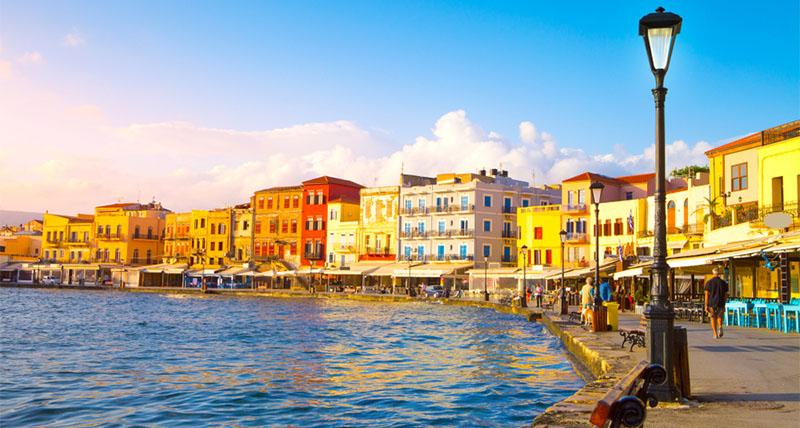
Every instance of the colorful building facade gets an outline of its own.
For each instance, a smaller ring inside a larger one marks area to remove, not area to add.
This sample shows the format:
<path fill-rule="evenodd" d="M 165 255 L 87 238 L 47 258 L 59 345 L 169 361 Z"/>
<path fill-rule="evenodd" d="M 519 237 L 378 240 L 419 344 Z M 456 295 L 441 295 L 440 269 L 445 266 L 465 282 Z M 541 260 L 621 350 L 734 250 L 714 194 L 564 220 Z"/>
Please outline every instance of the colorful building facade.
<path fill-rule="evenodd" d="M 360 192 L 360 236 L 358 242 L 358 249 L 359 259 L 364 261 L 377 260 L 383 260 L 388 261 L 395 260 L 397 253 L 399 195 L 399 186 L 384 186 L 386 187 L 363 188 Z"/>
<path fill-rule="evenodd" d="M 94 243 L 92 247 L 94 254 L 93 261 L 98 262 L 131 265 L 145 265 L 159 262 L 163 257 L 166 216 L 169 212 L 156 202 L 146 204 L 134 203 L 120 203 L 101 206 L 95 208 L 94 224 L 92 228 L 93 232 Z"/>
<path fill-rule="evenodd" d="M 328 201 L 333 199 L 344 198 L 348 200 L 358 200 L 360 190 L 363 186 L 350 181 L 328 176 L 324 176 L 303 182 L 303 194 L 302 215 L 303 225 L 300 238 L 302 247 L 301 265 L 310 266 L 325 266 L 327 251 L 327 237 L 326 218 L 328 214 Z"/>
<path fill-rule="evenodd" d="M 93 220 L 95 216 L 82 214 L 75 216 L 70 216 L 45 213 L 43 221 L 42 249 L 43 259 L 63 263 L 78 263 L 91 260 Z"/>
<path fill-rule="evenodd" d="M 300 265 L 299 245 L 300 241 L 303 204 L 303 186 L 287 186 L 285 187 L 275 187 L 255 192 L 252 202 L 253 206 L 253 259 L 257 261 L 283 261 L 296 268 Z"/>

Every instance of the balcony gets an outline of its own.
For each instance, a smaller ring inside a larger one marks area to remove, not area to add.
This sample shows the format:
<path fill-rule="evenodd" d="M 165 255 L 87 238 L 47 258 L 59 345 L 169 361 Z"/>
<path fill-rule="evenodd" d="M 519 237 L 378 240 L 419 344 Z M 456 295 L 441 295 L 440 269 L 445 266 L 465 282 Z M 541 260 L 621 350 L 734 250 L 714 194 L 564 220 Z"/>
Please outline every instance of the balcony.
<path fill-rule="evenodd" d="M 587 204 L 564 204 L 560 207 L 562 207 L 561 212 L 570 213 L 581 213 L 586 212 L 587 208 Z"/>
<path fill-rule="evenodd" d="M 96 235 L 96 239 L 105 240 L 121 240 L 123 235 L 119 234 L 112 234 L 100 233 Z"/>
<path fill-rule="evenodd" d="M 323 253 L 321 252 L 305 252 L 303 253 L 303 257 L 307 260 L 323 260 L 325 257 Z"/>
<path fill-rule="evenodd" d="M 437 206 L 431 207 L 429 212 L 433 214 L 461 213 L 467 213 L 474 212 L 475 208 L 474 204 L 470 204 L 468 205 L 447 205 Z"/>
<path fill-rule="evenodd" d="M 502 209 L 502 213 L 505 214 L 516 214 L 517 210 L 517 207 L 507 206 L 503 206 Z"/>
<path fill-rule="evenodd" d="M 401 231 L 400 233 L 400 237 L 409 239 L 416 238 L 424 238 L 428 237 L 429 233 L 428 231 L 422 231 L 415 229 L 413 229 L 409 231 Z"/>
<path fill-rule="evenodd" d="M 90 244 L 90 241 L 86 240 L 78 239 L 68 239 L 64 241 L 65 243 L 71 246 L 86 246 Z"/>
<path fill-rule="evenodd" d="M 588 243 L 589 241 L 589 235 L 585 233 L 568 233 L 566 239 L 568 242 L 575 243 Z"/>
<path fill-rule="evenodd" d="M 187 234 L 180 233 L 182 234 L 170 234 L 165 236 L 165 240 L 171 241 L 176 240 L 189 240 L 190 236 Z M 249 233 L 246 235 L 249 236 Z"/>
<path fill-rule="evenodd" d="M 429 214 L 430 210 L 429 208 L 425 207 L 415 207 L 409 208 L 405 207 L 400 210 L 401 215 L 409 215 L 407 216 L 416 215 L 425 215 Z"/>
<path fill-rule="evenodd" d="M 356 248 L 354 245 L 350 245 L 334 244 L 333 246 L 333 250 L 334 252 L 338 252 L 351 253 L 356 252 Z"/>
<path fill-rule="evenodd" d="M 504 263 L 511 263 L 516 264 L 517 260 L 517 257 L 513 255 L 508 255 L 510 256 L 505 256 L 501 257 L 501 262 Z"/>
<path fill-rule="evenodd" d="M 430 261 L 440 261 L 444 262 L 451 261 L 473 261 L 475 256 L 470 255 L 454 254 L 437 254 L 429 256 Z"/>
<path fill-rule="evenodd" d="M 365 247 L 365 254 L 380 255 L 386 255 L 391 254 L 390 249 L 389 247 L 379 248 L 377 248 L 369 246 Z"/>
<path fill-rule="evenodd" d="M 517 231 L 505 230 L 503 231 L 502 232 L 502 237 L 506 239 L 514 239 L 518 238 L 518 236 Z"/>
<path fill-rule="evenodd" d="M 157 235 L 139 235 L 133 234 L 135 235 L 132 235 L 131 239 L 138 240 L 159 240 L 159 236 Z"/>
<path fill-rule="evenodd" d="M 793 218 L 793 222 L 800 219 L 800 204 L 796 201 L 792 202 L 784 203 L 781 204 L 767 205 L 762 206 L 759 211 L 758 222 L 763 223 L 764 218 L 769 214 L 781 212 L 786 214 Z"/>
<path fill-rule="evenodd" d="M 695 234 L 703 235 L 705 228 L 705 224 L 701 223 L 695 224 L 687 224 L 683 225 L 682 230 L 683 234 L 688 235 L 697 235 Z"/>

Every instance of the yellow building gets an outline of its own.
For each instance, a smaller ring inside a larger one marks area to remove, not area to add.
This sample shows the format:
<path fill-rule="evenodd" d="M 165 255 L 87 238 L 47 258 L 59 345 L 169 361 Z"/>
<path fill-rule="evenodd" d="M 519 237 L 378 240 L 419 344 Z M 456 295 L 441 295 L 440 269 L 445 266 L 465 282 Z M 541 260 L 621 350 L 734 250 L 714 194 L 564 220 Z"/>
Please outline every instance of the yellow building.
<path fill-rule="evenodd" d="M 358 250 L 359 260 L 395 260 L 397 252 L 398 214 L 399 186 L 385 186 L 387 187 L 364 188 L 360 190 L 360 235 L 358 241 Z"/>
<path fill-rule="evenodd" d="M 289 186 L 285 187 L 275 187 L 255 192 L 252 201 L 254 207 L 253 232 L 253 259 L 257 261 L 282 261 L 293 267 L 300 266 L 300 257 L 297 246 L 300 239 L 302 224 L 303 186 Z M 281 263 L 275 266 L 280 267 Z"/>
<path fill-rule="evenodd" d="M 521 256 L 517 259 L 517 267 L 523 267 L 524 262 L 527 267 L 539 265 L 550 267 L 561 267 L 561 246 L 560 233 L 562 229 L 561 210 L 561 205 L 543 205 L 517 208 L 517 223 L 519 227 L 520 237 L 517 242 L 517 248 L 527 247 L 527 261 Z"/>
<path fill-rule="evenodd" d="M 43 223 L 42 253 L 44 260 L 55 261 L 63 263 L 78 263 L 91 260 L 92 236 L 93 215 L 79 214 L 75 216 L 60 215 L 45 213 Z"/>
<path fill-rule="evenodd" d="M 328 201 L 327 246 L 328 251 L 326 264 L 327 268 L 343 267 L 358 261 L 358 242 L 360 209 L 359 200 L 341 197 Z"/>
<path fill-rule="evenodd" d="M 233 229 L 232 231 L 233 237 L 233 250 L 230 257 L 232 263 L 243 263 L 252 260 L 253 229 L 252 226 L 253 211 L 249 202 L 244 204 L 236 205 L 232 210 L 232 216 L 231 220 Z"/>
<path fill-rule="evenodd" d="M 34 261 L 41 257 L 42 237 L 41 232 L 32 232 L 22 231 L 9 236 L 0 236 L 0 261 L 9 260 Z"/>
<path fill-rule="evenodd" d="M 157 263 L 162 259 L 162 252 L 164 248 L 163 239 L 165 234 L 166 216 L 169 211 L 163 208 L 159 203 L 153 202 L 147 204 L 133 203 L 119 203 L 95 207 L 94 224 L 93 228 L 94 236 L 94 261 L 98 263 L 111 263 L 129 265 L 145 265 Z"/>
<path fill-rule="evenodd" d="M 785 212 L 796 226 L 800 220 L 798 205 L 800 198 L 800 176 L 797 165 L 800 160 L 800 121 L 795 121 L 750 135 L 706 152 L 710 162 L 711 186 L 709 199 L 714 203 L 715 215 L 709 220 L 710 232 L 706 234 L 707 244 L 717 244 L 751 239 L 756 236 L 773 233 L 763 224 L 766 215 L 776 212 Z"/>
<path fill-rule="evenodd" d="M 190 237 L 191 241 L 190 264 L 192 268 L 218 269 L 227 265 L 232 242 L 231 221 L 231 207 L 211 210 L 191 210 Z"/>
<path fill-rule="evenodd" d="M 164 263 L 185 263 L 189 264 L 189 258 L 192 252 L 191 229 L 191 212 L 185 213 L 168 213 L 165 218 L 165 230 L 163 260 Z"/>

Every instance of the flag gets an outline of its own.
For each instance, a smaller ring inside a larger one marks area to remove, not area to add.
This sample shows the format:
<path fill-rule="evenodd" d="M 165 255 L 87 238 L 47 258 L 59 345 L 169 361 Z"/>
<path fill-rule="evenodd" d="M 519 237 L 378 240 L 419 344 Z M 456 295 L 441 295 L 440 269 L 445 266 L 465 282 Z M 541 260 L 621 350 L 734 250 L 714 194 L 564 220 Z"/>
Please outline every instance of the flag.
<path fill-rule="evenodd" d="M 634 232 L 634 222 L 632 214 L 632 210 L 631 209 L 628 220 L 628 225 L 629 233 L 633 234 Z"/>

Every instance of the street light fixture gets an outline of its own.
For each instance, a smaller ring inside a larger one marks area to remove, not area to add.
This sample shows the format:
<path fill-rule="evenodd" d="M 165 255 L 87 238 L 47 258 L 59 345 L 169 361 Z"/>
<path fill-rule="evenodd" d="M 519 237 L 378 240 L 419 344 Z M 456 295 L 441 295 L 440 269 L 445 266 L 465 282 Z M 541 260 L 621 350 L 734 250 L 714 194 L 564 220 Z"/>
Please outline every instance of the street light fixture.
<path fill-rule="evenodd" d="M 487 287 L 488 281 L 488 256 L 484 256 L 484 268 L 485 273 L 484 278 L 484 299 L 485 301 L 489 301 L 489 295 Z"/>
<path fill-rule="evenodd" d="M 672 401 L 680 397 L 674 382 L 673 361 L 674 321 L 675 315 L 668 296 L 667 272 L 669 268 L 666 261 L 665 142 L 664 117 L 664 104 L 667 90 L 663 85 L 665 75 L 668 69 L 676 35 L 681 31 L 682 17 L 672 13 L 664 13 L 664 9 L 660 7 L 656 11 L 643 17 L 639 22 L 639 35 L 643 36 L 651 69 L 656 81 L 656 88 L 652 90 L 655 99 L 656 113 L 656 139 L 654 208 L 654 260 L 652 265 L 653 279 L 651 286 L 651 301 L 643 312 L 648 323 L 646 335 L 648 360 L 652 363 L 658 363 L 667 368 L 667 382 L 652 389 L 659 401 Z"/>
<path fill-rule="evenodd" d="M 526 293 L 527 286 L 526 281 L 526 273 L 527 257 L 528 247 L 524 244 L 521 249 L 523 256 L 523 282 L 519 285 L 520 301 L 520 307 L 527 307 L 527 301 L 526 303 L 527 298 Z"/>
<path fill-rule="evenodd" d="M 601 226 L 599 220 L 599 205 L 604 187 L 603 183 L 596 181 L 590 186 L 593 202 L 595 206 L 596 222 L 595 220 L 596 228 L 595 232 L 596 242 L 596 249 L 595 259 L 596 264 L 595 269 L 594 300 L 594 309 L 598 310 L 602 304 L 602 300 L 600 296 L 599 288 L 600 280 L 600 264 L 599 241 Z"/>
<path fill-rule="evenodd" d="M 568 315 L 568 308 L 566 302 L 566 296 L 565 281 L 564 272 L 565 268 L 564 263 L 564 252 L 565 244 L 567 237 L 567 232 L 563 230 L 558 234 L 560 235 L 561 249 L 561 300 L 560 298 L 561 304 L 560 315 Z"/>

